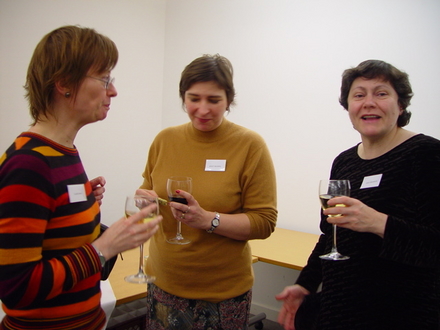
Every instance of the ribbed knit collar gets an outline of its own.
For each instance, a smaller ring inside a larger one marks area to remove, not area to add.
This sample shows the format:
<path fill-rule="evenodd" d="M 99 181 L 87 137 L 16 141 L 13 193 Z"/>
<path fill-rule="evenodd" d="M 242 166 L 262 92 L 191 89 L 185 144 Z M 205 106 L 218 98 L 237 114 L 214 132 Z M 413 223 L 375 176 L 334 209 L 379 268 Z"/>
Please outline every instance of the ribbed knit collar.
<path fill-rule="evenodd" d="M 232 123 L 225 118 L 223 118 L 222 122 L 219 127 L 218 127 L 212 131 L 207 132 L 201 131 L 193 127 L 192 122 L 187 123 L 185 128 L 185 132 L 190 138 L 200 142 L 208 143 L 212 143 L 217 141 L 224 137 L 226 133 L 231 127 Z"/>
<path fill-rule="evenodd" d="M 44 136 L 34 132 L 25 131 L 20 134 L 19 137 L 28 137 L 40 140 L 49 145 L 53 148 L 65 154 L 78 155 L 78 151 L 74 145 L 74 148 L 70 148 L 62 145 Z"/>

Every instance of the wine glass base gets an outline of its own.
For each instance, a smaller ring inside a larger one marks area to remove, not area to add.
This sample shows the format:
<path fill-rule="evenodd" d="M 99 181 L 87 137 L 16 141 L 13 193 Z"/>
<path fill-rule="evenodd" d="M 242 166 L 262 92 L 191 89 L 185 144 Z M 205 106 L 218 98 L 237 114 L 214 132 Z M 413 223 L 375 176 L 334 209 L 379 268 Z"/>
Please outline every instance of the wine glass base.
<path fill-rule="evenodd" d="M 138 274 L 127 276 L 123 279 L 126 279 L 124 280 L 130 283 L 140 284 L 149 283 L 153 283 L 156 279 L 156 277 L 155 276 L 147 275 L 142 273 L 138 273 Z"/>
<path fill-rule="evenodd" d="M 190 243 L 191 241 L 182 237 L 173 237 L 175 238 L 167 239 L 167 242 L 171 244 L 184 245 Z"/>
<path fill-rule="evenodd" d="M 336 261 L 343 260 L 347 260 L 351 257 L 347 256 L 345 256 L 341 254 L 338 252 L 331 252 L 329 253 L 324 255 L 318 256 L 322 259 L 327 260 L 332 260 Z"/>

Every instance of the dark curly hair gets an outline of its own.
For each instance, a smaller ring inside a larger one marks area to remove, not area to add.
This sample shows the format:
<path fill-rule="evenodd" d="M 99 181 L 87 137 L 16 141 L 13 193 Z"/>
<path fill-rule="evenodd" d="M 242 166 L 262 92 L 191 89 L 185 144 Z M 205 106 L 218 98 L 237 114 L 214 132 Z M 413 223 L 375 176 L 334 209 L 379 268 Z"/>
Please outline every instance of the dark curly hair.
<path fill-rule="evenodd" d="M 339 103 L 348 111 L 348 95 L 353 81 L 359 77 L 363 77 L 367 79 L 374 79 L 379 78 L 391 84 L 398 95 L 398 102 L 403 111 L 401 115 L 398 118 L 397 123 L 398 127 L 403 127 L 410 123 L 411 113 L 407 108 L 413 95 L 412 89 L 409 80 L 408 74 L 399 70 L 390 64 L 380 60 L 367 60 L 360 63 L 357 67 L 348 69 L 343 72 L 342 77 L 341 91 L 339 101 Z"/>

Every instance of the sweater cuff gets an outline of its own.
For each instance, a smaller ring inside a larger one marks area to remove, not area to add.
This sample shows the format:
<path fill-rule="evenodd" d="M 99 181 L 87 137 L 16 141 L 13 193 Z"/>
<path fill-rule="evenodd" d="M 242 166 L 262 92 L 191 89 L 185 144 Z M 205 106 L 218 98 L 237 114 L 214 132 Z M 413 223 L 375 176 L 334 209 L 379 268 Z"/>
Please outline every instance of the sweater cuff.
<path fill-rule="evenodd" d="M 71 269 L 72 273 L 71 272 L 73 283 L 75 284 L 101 271 L 101 263 L 99 257 L 94 248 L 91 244 L 87 244 L 75 250 L 70 254 L 66 256 L 66 260 L 69 265 Z"/>

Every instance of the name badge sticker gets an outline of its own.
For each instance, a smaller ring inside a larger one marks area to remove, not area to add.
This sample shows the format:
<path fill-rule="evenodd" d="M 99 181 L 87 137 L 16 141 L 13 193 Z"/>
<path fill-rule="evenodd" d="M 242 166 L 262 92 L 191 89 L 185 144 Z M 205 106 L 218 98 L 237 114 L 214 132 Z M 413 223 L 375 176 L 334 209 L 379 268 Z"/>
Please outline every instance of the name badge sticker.
<path fill-rule="evenodd" d="M 87 199 L 85 189 L 85 185 L 83 184 L 76 184 L 72 185 L 67 185 L 68 192 L 69 196 L 69 199 L 70 203 L 74 203 L 86 201 Z"/>
<path fill-rule="evenodd" d="M 376 175 L 368 176 L 364 177 L 362 184 L 360 188 L 360 189 L 364 189 L 369 188 L 378 187 L 380 184 L 383 174 L 378 174 Z"/>
<path fill-rule="evenodd" d="M 225 171 L 226 167 L 226 160 L 207 159 L 206 162 L 205 167 L 205 171 Z"/>

